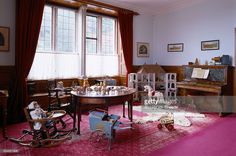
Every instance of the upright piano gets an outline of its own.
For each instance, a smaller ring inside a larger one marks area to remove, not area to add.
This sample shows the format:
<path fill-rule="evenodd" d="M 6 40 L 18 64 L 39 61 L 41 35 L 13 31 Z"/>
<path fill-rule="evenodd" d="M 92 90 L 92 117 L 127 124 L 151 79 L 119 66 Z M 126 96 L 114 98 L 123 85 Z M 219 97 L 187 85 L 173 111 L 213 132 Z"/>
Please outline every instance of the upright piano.
<path fill-rule="evenodd" d="M 233 90 L 233 67 L 224 65 L 215 65 L 211 66 L 205 65 L 184 65 L 183 68 L 183 81 L 179 82 L 177 82 L 177 88 L 178 94 L 179 96 L 183 96 L 187 98 L 190 97 L 196 106 L 200 107 L 202 108 L 200 108 L 202 112 L 219 112 L 220 116 L 224 113 L 228 112 L 232 112 L 234 108 L 232 100 Z M 192 75 L 194 68 L 199 68 L 209 70 L 209 74 L 208 75 L 205 79 L 193 78 Z"/>
<path fill-rule="evenodd" d="M 232 96 L 233 94 L 233 68 L 232 66 L 220 65 L 184 65 L 183 68 L 183 74 L 184 80 L 180 82 L 177 82 L 178 94 L 178 95 L 182 96 L 193 95 L 223 95 Z M 207 78 L 205 79 L 192 78 L 192 73 L 194 68 L 209 69 L 209 74 Z"/>

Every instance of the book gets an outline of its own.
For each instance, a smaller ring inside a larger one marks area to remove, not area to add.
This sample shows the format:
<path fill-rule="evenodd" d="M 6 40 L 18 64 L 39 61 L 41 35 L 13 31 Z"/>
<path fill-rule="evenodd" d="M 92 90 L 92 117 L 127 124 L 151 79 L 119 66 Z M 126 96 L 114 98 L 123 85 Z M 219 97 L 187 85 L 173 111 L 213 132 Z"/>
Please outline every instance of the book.
<path fill-rule="evenodd" d="M 207 79 L 207 78 L 209 74 L 209 69 L 195 68 L 193 68 L 193 72 L 192 73 L 191 78 L 194 78 Z"/>

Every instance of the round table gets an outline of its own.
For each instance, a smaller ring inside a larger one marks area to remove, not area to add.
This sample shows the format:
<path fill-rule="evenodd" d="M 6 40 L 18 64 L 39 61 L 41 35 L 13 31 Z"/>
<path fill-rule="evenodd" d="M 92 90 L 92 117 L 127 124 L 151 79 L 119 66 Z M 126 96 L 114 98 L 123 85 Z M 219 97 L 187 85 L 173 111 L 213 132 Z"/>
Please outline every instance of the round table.
<path fill-rule="evenodd" d="M 105 95 L 87 94 L 80 94 L 79 92 L 75 91 L 71 91 L 71 93 L 73 97 L 73 101 L 75 109 L 75 114 L 76 112 L 78 116 L 77 121 L 77 130 L 78 128 L 77 134 L 80 134 L 80 130 L 81 112 L 81 107 L 86 104 L 90 104 L 105 105 L 108 111 L 108 108 L 109 104 L 122 104 L 123 106 L 123 117 L 125 117 L 125 104 L 127 101 L 128 105 L 128 117 L 131 122 L 132 122 L 133 118 L 132 115 L 133 107 L 132 109 L 133 98 L 133 94 L 137 91 L 134 89 L 129 88 L 126 92 L 119 93 L 115 95 Z M 74 128 L 76 128 L 76 115 L 74 115 Z"/>

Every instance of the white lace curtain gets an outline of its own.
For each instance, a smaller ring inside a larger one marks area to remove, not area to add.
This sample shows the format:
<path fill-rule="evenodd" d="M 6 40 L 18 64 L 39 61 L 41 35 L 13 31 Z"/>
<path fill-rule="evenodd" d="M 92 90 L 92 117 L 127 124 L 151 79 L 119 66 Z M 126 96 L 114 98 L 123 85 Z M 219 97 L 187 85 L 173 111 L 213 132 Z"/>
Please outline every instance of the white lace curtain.
<path fill-rule="evenodd" d="M 58 53 L 55 51 L 51 53 L 47 52 L 36 52 L 34 60 L 32 65 L 31 70 L 28 76 L 28 79 L 42 79 L 63 78 L 74 78 L 84 74 L 84 72 L 81 67 L 84 63 L 84 57 L 80 57 L 85 55 L 84 54 L 84 41 L 85 25 L 86 7 L 82 5 L 78 11 L 76 16 L 78 21 L 77 26 L 78 33 L 77 35 L 78 37 L 76 45 L 76 53 Z"/>
<path fill-rule="evenodd" d="M 85 23 L 86 17 L 86 6 L 81 6 L 77 13 L 77 26 L 76 31 L 77 29 L 76 53 L 61 53 L 56 51 L 52 52 L 36 52 L 33 64 L 30 72 L 27 79 L 35 80 L 39 79 L 41 80 L 45 79 L 64 78 L 74 78 L 82 76 L 80 75 L 95 76 L 101 76 L 110 75 L 108 76 L 118 75 L 119 64 L 118 55 L 109 55 L 111 56 L 103 55 L 91 55 L 85 54 L 85 43 L 86 21 Z"/>

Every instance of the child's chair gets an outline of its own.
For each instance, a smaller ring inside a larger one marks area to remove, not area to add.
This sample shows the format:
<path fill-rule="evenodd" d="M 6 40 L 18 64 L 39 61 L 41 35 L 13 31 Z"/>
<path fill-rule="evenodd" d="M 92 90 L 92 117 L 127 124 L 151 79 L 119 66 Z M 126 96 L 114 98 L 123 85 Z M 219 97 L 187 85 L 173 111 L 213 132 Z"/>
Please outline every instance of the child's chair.
<path fill-rule="evenodd" d="M 61 118 L 65 116 L 66 112 L 67 111 L 61 110 L 57 110 L 49 112 L 43 111 L 35 101 L 29 105 L 29 106 L 24 109 L 25 115 L 30 127 L 30 130 L 23 130 L 23 135 L 20 137 L 16 139 L 17 138 L 8 138 L 12 141 L 20 144 L 21 145 L 33 147 L 49 147 L 57 145 L 61 143 L 66 140 L 71 139 L 71 135 L 69 134 L 73 131 L 71 130 L 66 131 L 64 130 L 60 130 L 57 128 L 57 124 L 61 119 Z"/>

